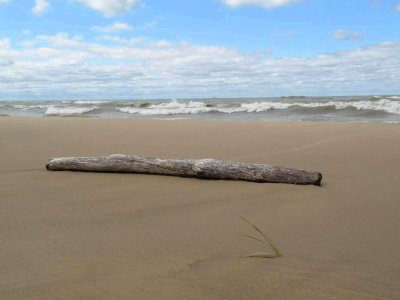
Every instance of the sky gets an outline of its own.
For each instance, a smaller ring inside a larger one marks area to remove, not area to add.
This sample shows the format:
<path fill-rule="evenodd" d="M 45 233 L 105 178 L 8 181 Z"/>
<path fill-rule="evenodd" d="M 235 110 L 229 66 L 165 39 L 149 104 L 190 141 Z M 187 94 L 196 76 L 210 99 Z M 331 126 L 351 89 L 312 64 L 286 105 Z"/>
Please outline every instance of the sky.
<path fill-rule="evenodd" d="M 0 0 L 0 100 L 129 99 L 235 97 L 249 97 L 351 95 L 400 95 L 400 0 L 355 0 L 347 1 L 325 0 L 132 0 Z"/>

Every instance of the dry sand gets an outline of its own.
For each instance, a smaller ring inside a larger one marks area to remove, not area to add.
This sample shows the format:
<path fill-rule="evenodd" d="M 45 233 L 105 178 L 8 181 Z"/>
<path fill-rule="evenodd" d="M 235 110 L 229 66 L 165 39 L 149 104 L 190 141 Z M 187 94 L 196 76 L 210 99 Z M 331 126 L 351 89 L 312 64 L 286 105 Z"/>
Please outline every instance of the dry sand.
<path fill-rule="evenodd" d="M 318 123 L 275 122 L 106 120 L 67 118 L 32 118 L 0 117 L 0 299 L 400 299 L 400 126 L 395 124 Z M 120 153 L 186 158 L 214 158 L 274 164 L 320 171 L 324 174 L 323 187 L 220 181 L 211 181 L 147 175 L 99 174 L 59 172 L 47 172 L 44 167 L 49 157 L 102 155 Z M 241 255 L 265 250 L 261 245 L 237 234 L 253 234 L 251 228 L 240 219 L 239 215 L 245 216 L 274 238 L 284 255 L 279 259 L 238 259 Z"/>

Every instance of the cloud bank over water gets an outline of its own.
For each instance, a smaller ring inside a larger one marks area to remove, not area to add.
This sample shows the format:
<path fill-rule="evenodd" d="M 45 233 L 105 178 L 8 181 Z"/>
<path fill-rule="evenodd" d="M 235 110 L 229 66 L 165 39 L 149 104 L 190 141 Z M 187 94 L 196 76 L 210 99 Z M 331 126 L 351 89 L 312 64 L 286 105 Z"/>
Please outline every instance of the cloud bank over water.
<path fill-rule="evenodd" d="M 356 49 L 323 54 L 305 58 L 275 57 L 257 52 L 245 53 L 236 48 L 219 46 L 199 45 L 183 42 L 173 43 L 165 40 L 135 39 L 135 43 L 128 39 L 110 40 L 108 45 L 86 40 L 81 36 L 71 36 L 65 33 L 60 33 L 53 35 L 38 35 L 20 45 L 14 45 L 7 39 L 0 39 L 0 99 L 90 98 L 130 98 L 201 97 L 275 96 L 288 95 L 361 94 L 399 93 L 400 71 L 400 42 L 384 42 Z"/>

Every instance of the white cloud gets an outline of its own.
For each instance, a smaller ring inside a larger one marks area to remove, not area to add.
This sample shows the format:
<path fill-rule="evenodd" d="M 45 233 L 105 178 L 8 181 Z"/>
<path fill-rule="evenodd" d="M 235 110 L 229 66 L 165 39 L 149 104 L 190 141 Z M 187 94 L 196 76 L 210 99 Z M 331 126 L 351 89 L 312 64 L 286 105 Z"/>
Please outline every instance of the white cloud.
<path fill-rule="evenodd" d="M 34 40 L 30 41 L 34 44 L 36 43 L 34 42 L 39 42 L 47 44 L 48 46 L 55 47 L 65 48 L 69 47 L 76 48 L 84 44 L 82 42 L 82 37 L 77 35 L 71 37 L 66 33 L 61 32 L 51 36 L 45 35 L 40 35 L 36 36 Z"/>
<path fill-rule="evenodd" d="M 274 8 L 288 5 L 294 3 L 303 1 L 301 0 L 222 0 L 224 3 L 228 5 L 233 7 L 237 7 L 245 5 L 254 5 L 263 7 L 268 8 Z"/>
<path fill-rule="evenodd" d="M 7 38 L 2 38 L 4 39 L 0 39 L 0 50 L 3 49 L 9 49 L 11 45 L 10 40 Z"/>
<path fill-rule="evenodd" d="M 159 97 L 258 96 L 300 94 L 312 95 L 321 94 L 394 94 L 399 92 L 398 83 L 400 79 L 400 42 L 385 42 L 351 50 L 323 54 L 308 58 L 277 58 L 257 53 L 242 53 L 239 49 L 227 47 L 203 45 L 195 45 L 183 42 L 177 43 L 144 39 L 119 39 L 110 45 L 86 41 L 81 37 L 61 33 L 54 35 L 40 35 L 28 41 L 31 47 L 23 48 L 18 47 L 14 48 L 8 39 L 0 39 L 0 59 L 3 66 L 0 75 L 0 99 L 10 96 L 24 98 L 37 93 L 45 97 L 119 98 L 132 97 Z"/>
<path fill-rule="evenodd" d="M 39 15 L 43 13 L 49 8 L 49 4 L 47 0 L 35 0 L 35 5 L 32 10 L 33 13 L 37 15 Z"/>
<path fill-rule="evenodd" d="M 397 11 L 400 12 L 400 3 L 399 3 L 393 8 Z"/>
<path fill-rule="evenodd" d="M 11 43 L 9 39 L 5 38 L 1 39 L 0 40 L 0 67 L 7 67 L 13 65 L 14 62 L 13 61 L 10 57 L 10 53 Z M 0 77 L 1 79 L 1 75 Z"/>
<path fill-rule="evenodd" d="M 108 41 L 116 43 L 131 45 L 137 45 L 143 42 L 144 39 L 140 37 L 127 39 L 126 38 L 122 38 L 118 36 L 112 35 L 102 35 L 98 37 L 98 38 L 105 41 Z"/>
<path fill-rule="evenodd" d="M 89 7 L 102 13 L 104 16 L 109 17 L 117 16 L 117 15 L 130 11 L 134 5 L 139 3 L 139 1 L 137 0 L 75 0 L 83 3 Z"/>
<path fill-rule="evenodd" d="M 13 65 L 14 63 L 10 58 L 4 57 L 0 57 L 0 67 L 8 67 Z"/>
<path fill-rule="evenodd" d="M 336 29 L 338 30 L 334 30 L 331 35 L 333 39 L 347 41 L 354 41 L 363 39 L 363 35 L 361 32 L 357 31 L 347 31 L 340 29 Z"/>
<path fill-rule="evenodd" d="M 120 22 L 116 22 L 107 26 L 95 26 L 90 30 L 97 32 L 109 33 L 113 32 L 124 31 L 130 31 L 132 30 L 132 26 L 128 25 L 130 24 Z"/>
<path fill-rule="evenodd" d="M 9 2 L 9 0 L 0 0 L 0 5 L 3 4 L 5 4 Z"/>

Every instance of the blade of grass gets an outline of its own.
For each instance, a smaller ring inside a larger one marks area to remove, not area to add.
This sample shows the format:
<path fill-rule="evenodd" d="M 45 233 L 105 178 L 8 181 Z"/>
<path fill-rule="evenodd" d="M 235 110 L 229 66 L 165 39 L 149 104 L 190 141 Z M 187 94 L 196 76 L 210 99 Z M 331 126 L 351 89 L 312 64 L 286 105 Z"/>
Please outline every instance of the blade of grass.
<path fill-rule="evenodd" d="M 276 258 L 276 255 L 262 252 L 260 253 L 256 253 L 243 256 L 237 257 L 240 258 Z"/>
<path fill-rule="evenodd" d="M 265 244 L 266 243 L 265 241 L 255 237 L 245 234 L 238 234 L 240 235 L 248 238 L 253 239 L 257 241 Z"/>
<path fill-rule="evenodd" d="M 281 257 L 281 254 L 278 247 L 277 246 L 273 241 L 273 240 L 266 236 L 261 229 L 260 229 L 255 225 L 251 222 L 242 216 L 239 217 L 243 218 L 241 219 L 253 227 L 263 238 L 271 247 L 275 253 L 276 257 Z"/>

